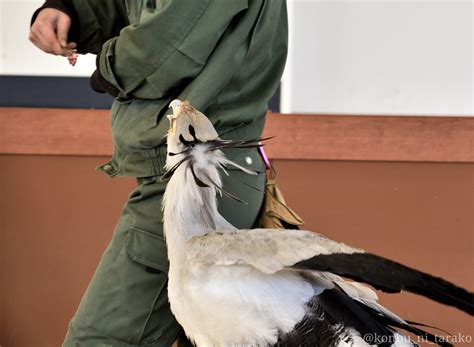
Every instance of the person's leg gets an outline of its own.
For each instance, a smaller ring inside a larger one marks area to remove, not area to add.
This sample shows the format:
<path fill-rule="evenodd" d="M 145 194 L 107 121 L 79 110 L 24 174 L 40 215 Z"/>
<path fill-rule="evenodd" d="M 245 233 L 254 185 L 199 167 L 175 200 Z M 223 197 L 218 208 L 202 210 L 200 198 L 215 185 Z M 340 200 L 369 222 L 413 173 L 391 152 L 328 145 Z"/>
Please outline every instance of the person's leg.
<path fill-rule="evenodd" d="M 115 230 L 112 240 L 103 256 L 75 315 L 72 319 L 63 346 L 134 346 L 142 344 L 149 346 L 171 346 L 181 329 L 169 309 L 167 297 L 167 259 L 165 242 L 163 238 L 161 204 L 161 200 L 166 184 L 154 178 L 141 179 L 140 184 L 131 194 Z"/>
<path fill-rule="evenodd" d="M 140 184 L 130 196 L 129 200 L 125 206 L 111 242 L 103 256 L 75 315 L 69 325 L 69 329 L 63 347 L 78 346 L 118 346 L 170 346 L 182 330 L 170 311 L 167 294 L 167 259 L 165 242 L 163 237 L 161 201 L 165 186 L 157 176 L 139 180 Z M 265 174 L 261 173 L 254 177 L 242 172 L 231 170 L 231 177 L 223 176 L 224 188 L 249 204 L 247 205 L 223 198 L 219 202 L 219 210 L 231 223 L 240 228 L 250 228 L 256 220 L 263 200 L 265 180 Z M 193 346 L 188 340 L 181 339 L 180 346 Z"/>

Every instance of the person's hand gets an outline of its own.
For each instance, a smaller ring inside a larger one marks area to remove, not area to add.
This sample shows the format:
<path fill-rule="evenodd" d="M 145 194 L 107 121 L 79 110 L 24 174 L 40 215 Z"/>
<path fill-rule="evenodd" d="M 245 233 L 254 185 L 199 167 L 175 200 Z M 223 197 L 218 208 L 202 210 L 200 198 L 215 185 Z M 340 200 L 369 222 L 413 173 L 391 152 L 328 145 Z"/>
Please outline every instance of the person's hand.
<path fill-rule="evenodd" d="M 68 32 L 71 25 L 71 20 L 69 16 L 63 12 L 52 8 L 46 8 L 41 10 L 30 29 L 29 38 L 33 44 L 46 53 L 68 57 L 75 53 L 76 43 L 72 42 L 67 43 Z"/>

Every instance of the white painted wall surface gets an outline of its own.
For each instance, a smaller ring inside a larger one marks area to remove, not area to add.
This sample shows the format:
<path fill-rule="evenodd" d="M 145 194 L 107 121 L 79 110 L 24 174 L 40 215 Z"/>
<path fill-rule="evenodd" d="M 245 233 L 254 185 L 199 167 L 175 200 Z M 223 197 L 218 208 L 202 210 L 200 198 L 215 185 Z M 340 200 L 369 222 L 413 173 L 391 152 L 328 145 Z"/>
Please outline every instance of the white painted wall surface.
<path fill-rule="evenodd" d="M 288 0 L 290 28 L 290 54 L 282 86 L 282 112 L 337 113 L 432 115 L 473 115 L 473 2 L 452 0 L 438 1 L 420 0 L 416 1 L 386 0 L 373 1 L 339 0 Z"/>
<path fill-rule="evenodd" d="M 415 0 L 411 1 L 393 0 L 288 0 L 290 27 L 290 52 L 286 71 L 282 84 L 282 112 L 321 113 L 436 115 L 473 115 L 473 77 L 473 21 L 474 3 L 470 1 L 445 0 L 441 1 Z M 80 56 L 76 66 L 71 68 L 65 58 L 44 54 L 33 46 L 27 39 L 31 14 L 43 2 L 30 0 L 0 0 L 0 74 L 20 75 L 88 76 L 93 72 L 95 55 Z"/>
<path fill-rule="evenodd" d="M 90 55 L 80 56 L 75 67 L 70 66 L 66 58 L 45 54 L 28 41 L 28 35 L 31 17 L 33 13 L 44 1 L 20 0 L 0 0 L 0 74 L 9 75 L 32 75 L 55 76 L 89 76 L 95 70 L 95 55 Z"/>

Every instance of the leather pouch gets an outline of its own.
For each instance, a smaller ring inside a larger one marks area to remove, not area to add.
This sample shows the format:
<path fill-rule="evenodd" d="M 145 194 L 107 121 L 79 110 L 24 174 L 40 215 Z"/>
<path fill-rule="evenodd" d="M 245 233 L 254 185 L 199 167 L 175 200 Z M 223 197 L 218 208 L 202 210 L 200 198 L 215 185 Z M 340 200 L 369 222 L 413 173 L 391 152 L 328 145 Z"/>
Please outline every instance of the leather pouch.
<path fill-rule="evenodd" d="M 271 179 L 269 178 L 266 183 L 264 203 L 258 221 L 257 226 L 261 228 L 295 229 L 299 229 L 300 226 L 304 224 L 303 220 L 287 205 L 282 193 L 277 184 L 275 179 Z"/>

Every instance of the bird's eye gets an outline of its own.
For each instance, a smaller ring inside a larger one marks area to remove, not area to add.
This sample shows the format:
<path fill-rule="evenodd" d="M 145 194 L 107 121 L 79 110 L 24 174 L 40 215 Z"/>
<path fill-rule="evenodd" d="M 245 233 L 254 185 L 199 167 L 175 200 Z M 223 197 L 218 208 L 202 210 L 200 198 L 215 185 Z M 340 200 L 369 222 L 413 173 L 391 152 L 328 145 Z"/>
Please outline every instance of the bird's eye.
<path fill-rule="evenodd" d="M 191 125 L 189 125 L 188 130 L 189 130 L 189 134 L 193 137 L 194 140 L 193 141 L 189 141 L 185 139 L 182 135 L 182 134 L 179 135 L 179 139 L 181 143 L 185 146 L 189 146 L 194 147 L 196 144 L 201 143 L 203 142 L 199 140 L 198 139 L 196 135 L 195 128 Z"/>
<path fill-rule="evenodd" d="M 191 141 L 187 141 L 186 138 L 185 140 L 182 134 L 180 134 L 179 137 L 180 142 L 185 146 L 188 146 L 192 144 L 192 142 Z"/>
<path fill-rule="evenodd" d="M 193 126 L 191 125 L 189 125 L 188 129 L 191 136 L 193 137 L 194 141 L 199 142 L 196 136 L 195 130 Z"/>

